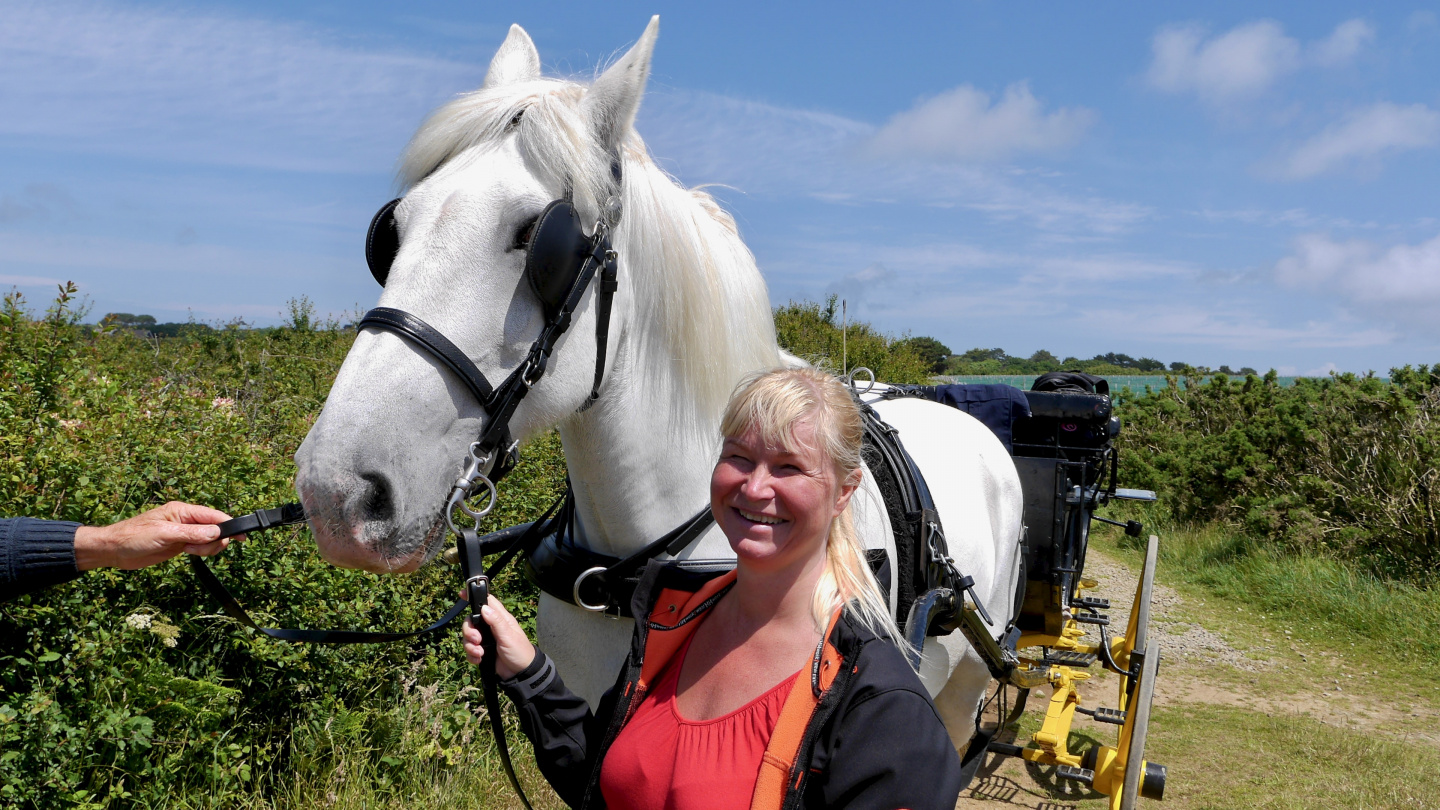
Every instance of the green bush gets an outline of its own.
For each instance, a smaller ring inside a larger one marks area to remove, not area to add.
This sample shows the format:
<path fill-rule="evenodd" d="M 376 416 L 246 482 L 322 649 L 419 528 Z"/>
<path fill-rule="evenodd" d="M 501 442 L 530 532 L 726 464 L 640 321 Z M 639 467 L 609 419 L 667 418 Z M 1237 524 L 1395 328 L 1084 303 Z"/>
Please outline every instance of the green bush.
<path fill-rule="evenodd" d="M 200 587 L 182 559 L 138 572 L 95 571 L 70 584 L 0 604 L 0 805 L 26 808 L 156 806 L 196 807 L 265 806 L 296 783 L 325 784 L 336 763 L 368 761 L 378 789 L 405 784 L 406 773 L 458 767 L 476 746 L 470 677 L 452 630 L 409 644 L 339 647 L 276 642 L 236 625 Z M 192 330 L 172 339 L 140 339 L 129 329 L 96 332 L 80 326 L 71 287 L 44 317 L 33 317 L 15 293 L 0 308 L 0 514 L 104 523 L 172 499 L 210 504 L 236 514 L 293 500 L 294 452 L 318 412 L 354 334 L 312 321 L 308 301 L 293 302 L 290 323 L 282 328 Z M 411 576 L 383 577 L 337 569 L 320 560 L 307 531 L 262 533 L 214 558 L 213 568 L 260 622 L 280 626 L 410 629 L 424 626 L 448 608 L 459 586 L 453 570 L 436 563 Z M 530 445 L 487 529 L 531 519 L 560 492 L 564 473 L 558 438 L 551 433 Z M 525 619 L 533 615 L 533 589 L 512 571 L 496 587 Z M 422 719 L 435 732 L 416 744 L 414 696 L 422 692 L 452 701 Z"/>
<path fill-rule="evenodd" d="M 1440 557 L 1437 517 L 1440 505 L 1440 366 L 1392 369 L 1390 380 L 1345 374 L 1325 379 L 1298 379 L 1293 387 L 1279 387 L 1274 372 L 1237 381 L 1218 374 L 1206 383 L 1196 379 L 1123 400 L 1119 412 L 1127 424 L 1120 437 L 1127 483 L 1157 489 L 1172 517 L 1185 523 L 1221 520 L 1305 554 L 1328 555 L 1364 563 L 1380 576 L 1431 583 Z"/>
<path fill-rule="evenodd" d="M 837 317 L 837 297 L 832 295 L 824 307 L 814 302 L 790 302 L 774 311 L 777 339 L 782 348 L 818 366 L 836 372 L 863 367 L 871 369 L 878 380 L 893 383 L 927 383 L 931 374 L 931 362 L 924 358 L 915 344 L 906 339 L 894 339 L 877 331 L 867 323 L 851 322 L 842 326 Z"/>

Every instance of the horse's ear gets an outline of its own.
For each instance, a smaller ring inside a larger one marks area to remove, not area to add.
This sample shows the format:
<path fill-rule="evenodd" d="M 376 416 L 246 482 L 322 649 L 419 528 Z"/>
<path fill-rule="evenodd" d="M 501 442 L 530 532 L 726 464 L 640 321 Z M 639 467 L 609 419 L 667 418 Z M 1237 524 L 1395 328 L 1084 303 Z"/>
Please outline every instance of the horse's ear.
<path fill-rule="evenodd" d="M 659 16 L 652 17 L 640 39 L 623 57 L 597 78 L 585 98 L 584 105 L 594 133 L 600 144 L 609 151 L 617 149 L 632 126 L 649 75 L 651 58 L 659 27 Z"/>
<path fill-rule="evenodd" d="M 528 34 L 517 24 L 512 24 L 507 37 L 493 58 L 484 81 L 483 88 L 488 89 L 508 84 L 534 80 L 540 78 L 540 61 L 537 49 Z"/>

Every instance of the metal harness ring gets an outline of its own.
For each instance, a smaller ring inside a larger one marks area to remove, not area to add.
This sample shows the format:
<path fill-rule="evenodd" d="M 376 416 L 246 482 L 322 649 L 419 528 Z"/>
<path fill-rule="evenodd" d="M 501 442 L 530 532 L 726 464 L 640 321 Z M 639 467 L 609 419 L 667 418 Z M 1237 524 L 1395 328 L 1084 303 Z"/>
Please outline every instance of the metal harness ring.
<path fill-rule="evenodd" d="M 598 574 L 602 574 L 607 570 L 603 567 L 598 566 L 587 569 L 576 578 L 573 588 L 572 595 L 576 605 L 592 612 L 605 612 L 609 606 L 606 602 L 598 605 L 593 605 L 584 601 L 581 595 L 581 586 L 587 578 Z"/>
<path fill-rule="evenodd" d="M 472 488 L 476 483 L 483 484 L 488 491 L 488 498 L 484 506 L 478 511 L 473 510 L 467 505 L 466 500 L 470 494 L 458 500 L 457 505 L 462 512 L 477 521 L 481 520 L 491 512 L 496 504 L 498 497 L 498 492 L 493 482 L 483 474 L 478 476 L 472 484 Z"/>
<path fill-rule="evenodd" d="M 876 383 L 876 376 L 874 372 L 867 367 L 860 366 L 852 369 L 846 374 L 846 384 L 857 394 L 861 395 L 868 394 L 873 388 Z M 864 372 L 869 375 L 868 383 L 863 391 L 859 390 L 855 384 L 855 375 L 860 372 Z"/>

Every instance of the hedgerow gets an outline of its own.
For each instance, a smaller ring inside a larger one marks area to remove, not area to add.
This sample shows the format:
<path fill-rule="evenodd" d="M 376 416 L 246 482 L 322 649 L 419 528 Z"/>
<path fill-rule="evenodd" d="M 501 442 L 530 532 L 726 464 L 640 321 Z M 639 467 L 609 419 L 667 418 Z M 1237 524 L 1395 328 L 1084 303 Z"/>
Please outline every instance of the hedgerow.
<path fill-rule="evenodd" d="M 452 632 L 406 644 L 335 647 L 274 642 L 236 625 L 198 585 L 182 559 L 138 572 L 93 571 L 75 582 L 0 605 L 0 807 L 220 807 L 324 804 L 334 785 L 389 806 L 405 802 L 430 786 L 472 772 L 500 786 L 470 669 Z M 236 514 L 293 500 L 294 453 L 319 411 L 354 333 L 333 323 L 316 324 L 307 301 L 293 301 L 288 324 L 275 329 L 197 328 L 159 339 L 84 327 L 69 289 L 41 316 L 12 293 L 0 306 L 0 513 L 105 523 L 175 498 L 209 504 Z M 1394 369 L 1390 380 L 1346 375 L 1280 388 L 1272 375 L 1237 381 L 1221 376 L 1118 399 L 1125 484 L 1159 489 L 1170 519 L 1224 522 L 1297 553 L 1359 560 L 1383 575 L 1430 583 L 1440 555 L 1436 534 L 1440 367 Z M 281 626 L 405 629 L 421 627 L 447 608 L 457 588 L 454 570 L 435 563 L 410 576 L 382 577 L 336 569 L 321 561 L 306 530 L 285 530 L 257 536 L 213 559 L 214 569 L 261 622 Z M 550 433 L 532 442 L 485 529 L 533 519 L 563 488 L 564 466 L 558 437 Z M 778 337 L 787 350 L 838 367 L 841 331 L 820 304 L 792 303 L 776 311 Z M 923 382 L 928 369 L 912 348 L 861 325 L 848 332 L 849 366 L 870 365 L 882 380 Z M 512 570 L 495 588 L 527 623 L 533 620 L 535 590 Z"/>
<path fill-rule="evenodd" d="M 1440 365 L 1391 369 L 1389 381 L 1370 375 L 1339 374 L 1325 379 L 1298 379 L 1293 387 L 1279 387 L 1274 372 L 1237 381 L 1218 374 L 1207 382 L 1194 379 L 1140 396 L 1123 397 L 1118 411 L 1126 422 L 1120 441 L 1127 484 L 1158 489 L 1171 518 L 1199 523 L 1219 519 L 1298 553 L 1327 555 L 1360 563 L 1383 577 L 1431 584 L 1440 558 L 1437 518 L 1440 503 Z"/>
<path fill-rule="evenodd" d="M 453 632 L 410 643 L 343 647 L 278 643 L 236 625 L 198 585 L 182 558 L 140 572 L 95 571 L 69 584 L 0 604 L 0 805 L 29 808 L 150 806 L 209 807 L 266 804 L 298 782 L 328 777 L 338 761 L 368 761 L 377 790 L 400 784 L 405 770 L 457 766 L 471 758 L 479 702 Z M 235 514 L 294 500 L 292 455 L 320 409 L 354 333 L 311 321 L 307 302 L 293 302 L 291 324 L 273 330 L 216 329 L 155 341 L 85 329 L 71 305 L 72 287 L 44 317 L 33 317 L 14 293 L 0 307 L 0 513 L 104 524 L 172 499 L 209 504 Z M 436 563 L 411 576 L 383 577 L 337 569 L 320 560 L 306 531 L 260 534 L 214 558 L 213 568 L 260 622 L 281 626 L 396 629 L 421 628 L 447 609 L 459 587 L 453 570 Z M 527 461 L 505 481 L 505 497 L 486 527 L 531 520 L 564 484 L 559 439 L 547 434 L 526 449 Z M 533 616 L 533 590 L 512 573 L 496 587 L 524 618 Z M 427 708 L 420 720 L 405 699 L 416 694 Z"/>

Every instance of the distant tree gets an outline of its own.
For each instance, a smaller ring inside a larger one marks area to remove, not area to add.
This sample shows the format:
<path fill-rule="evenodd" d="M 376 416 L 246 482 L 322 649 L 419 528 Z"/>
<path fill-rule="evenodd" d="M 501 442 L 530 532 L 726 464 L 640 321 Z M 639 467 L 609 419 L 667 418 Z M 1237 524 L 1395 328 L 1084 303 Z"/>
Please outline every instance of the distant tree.
<path fill-rule="evenodd" d="M 176 337 L 182 335 L 214 331 L 208 324 L 196 322 L 188 322 L 182 323 L 168 322 L 152 326 L 148 329 L 153 335 L 164 337 Z"/>
<path fill-rule="evenodd" d="M 139 315 L 128 313 L 107 313 L 101 321 L 101 325 L 112 326 L 120 326 L 133 328 L 150 326 L 156 324 L 156 317 L 148 315 Z"/>
<path fill-rule="evenodd" d="M 923 359 L 930 364 L 931 371 L 935 374 L 942 374 L 945 370 L 948 359 L 952 353 L 949 348 L 934 338 L 926 336 L 920 336 L 903 339 L 896 344 L 908 346 Z"/>
<path fill-rule="evenodd" d="M 1134 368 L 1136 363 L 1135 359 L 1126 354 L 1110 352 L 1102 355 L 1097 355 L 1089 362 L 1099 363 L 1103 363 L 1124 368 Z"/>
<path fill-rule="evenodd" d="M 1188 363 L 1177 361 L 1169 364 L 1169 370 L 1178 373 L 1183 372 L 1191 368 Z"/>
<path fill-rule="evenodd" d="M 1218 373 L 1227 375 L 1231 376 L 1235 376 L 1237 373 L 1227 365 L 1223 365 L 1218 368 Z"/>
<path fill-rule="evenodd" d="M 1004 350 L 1000 348 L 987 349 L 981 348 L 973 348 L 959 357 L 966 362 L 976 363 L 988 361 L 1004 362 L 1008 357 Z"/>
<path fill-rule="evenodd" d="M 1154 371 L 1161 371 L 1165 369 L 1165 365 L 1160 361 L 1153 358 L 1141 357 L 1135 363 L 1134 367 L 1138 370 L 1147 372 Z"/>
<path fill-rule="evenodd" d="M 1041 350 L 1035 351 L 1028 359 L 1030 363 L 1051 366 L 1057 366 L 1061 363 L 1058 358 L 1047 350 Z"/>
<path fill-rule="evenodd" d="M 1248 367 L 1242 367 L 1239 372 L 1242 375 L 1254 375 L 1258 376 L 1258 372 L 1256 369 L 1246 366 Z"/>

